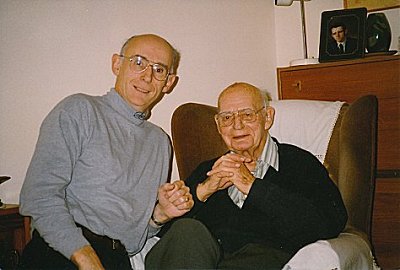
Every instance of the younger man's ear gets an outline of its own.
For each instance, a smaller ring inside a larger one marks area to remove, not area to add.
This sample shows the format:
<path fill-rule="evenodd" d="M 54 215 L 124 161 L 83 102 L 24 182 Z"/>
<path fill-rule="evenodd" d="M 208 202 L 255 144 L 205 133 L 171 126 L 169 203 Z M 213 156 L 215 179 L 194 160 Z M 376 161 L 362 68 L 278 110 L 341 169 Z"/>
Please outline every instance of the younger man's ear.
<path fill-rule="evenodd" d="M 117 54 L 113 54 L 112 59 L 112 71 L 114 74 L 114 75 L 118 76 L 119 74 L 120 69 L 122 62 L 121 56 Z"/>
<path fill-rule="evenodd" d="M 163 93 L 171 93 L 173 89 L 176 85 L 179 79 L 180 78 L 176 75 L 172 74 L 173 75 L 169 75 L 165 84 L 162 90 Z"/>

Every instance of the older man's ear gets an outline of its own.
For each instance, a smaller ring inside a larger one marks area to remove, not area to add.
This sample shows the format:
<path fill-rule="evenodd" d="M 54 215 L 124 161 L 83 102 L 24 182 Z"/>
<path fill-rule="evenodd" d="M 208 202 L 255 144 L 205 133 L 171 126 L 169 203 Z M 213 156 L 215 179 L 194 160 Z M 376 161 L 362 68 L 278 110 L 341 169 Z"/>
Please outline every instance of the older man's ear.
<path fill-rule="evenodd" d="M 265 110 L 266 110 L 265 126 L 265 130 L 269 130 L 271 128 L 274 121 L 274 117 L 275 111 L 273 107 L 268 106 Z"/>

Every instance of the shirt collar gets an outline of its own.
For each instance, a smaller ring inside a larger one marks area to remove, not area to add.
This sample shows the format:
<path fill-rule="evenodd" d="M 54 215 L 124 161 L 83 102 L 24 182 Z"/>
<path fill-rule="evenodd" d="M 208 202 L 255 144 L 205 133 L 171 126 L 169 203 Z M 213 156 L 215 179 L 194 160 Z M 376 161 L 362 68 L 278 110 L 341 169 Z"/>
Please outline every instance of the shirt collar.
<path fill-rule="evenodd" d="M 111 88 L 109 92 L 105 95 L 105 99 L 109 101 L 109 105 L 116 111 L 129 118 L 134 124 L 139 125 L 143 123 L 145 121 L 146 117 L 146 113 L 144 112 L 140 112 L 136 110 L 125 101 L 115 89 L 116 88 Z"/>
<path fill-rule="evenodd" d="M 265 175 L 270 165 L 271 166 L 277 171 L 279 170 L 279 160 L 278 147 L 274 140 L 273 141 L 271 137 L 268 133 L 267 137 L 266 142 L 260 157 L 259 158 L 256 163 L 256 167 L 254 172 L 254 176 L 262 179 Z"/>

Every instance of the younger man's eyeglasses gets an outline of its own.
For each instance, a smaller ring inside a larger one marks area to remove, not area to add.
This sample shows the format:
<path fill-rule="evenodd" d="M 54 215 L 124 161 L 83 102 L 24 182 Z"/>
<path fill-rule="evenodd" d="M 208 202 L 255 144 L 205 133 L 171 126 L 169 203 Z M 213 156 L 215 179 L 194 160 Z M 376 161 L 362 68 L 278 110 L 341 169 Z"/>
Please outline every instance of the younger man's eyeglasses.
<path fill-rule="evenodd" d="M 135 55 L 130 57 L 128 57 L 124 55 L 119 56 L 129 60 L 130 62 L 130 68 L 133 72 L 137 73 L 141 73 L 145 71 L 150 65 L 152 69 L 152 74 L 155 79 L 161 81 L 165 81 L 169 75 L 170 74 L 168 69 L 165 65 L 158 63 L 152 63 L 147 59 L 144 57 L 139 55 Z"/>

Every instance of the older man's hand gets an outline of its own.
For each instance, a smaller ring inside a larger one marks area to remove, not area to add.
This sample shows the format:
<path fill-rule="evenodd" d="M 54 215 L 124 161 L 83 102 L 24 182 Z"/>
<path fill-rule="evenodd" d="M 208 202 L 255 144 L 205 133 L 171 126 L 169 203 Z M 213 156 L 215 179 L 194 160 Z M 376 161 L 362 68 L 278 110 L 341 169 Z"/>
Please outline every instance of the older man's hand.
<path fill-rule="evenodd" d="M 225 188 L 233 184 L 243 193 L 247 195 L 248 194 L 255 179 L 255 178 L 251 173 L 249 169 L 255 166 L 255 162 L 249 158 L 243 156 L 232 152 L 223 156 L 217 160 L 211 170 L 206 174 L 210 177 L 203 183 L 206 184 L 209 179 L 214 179 L 213 182 L 216 183 L 216 182 L 220 183 L 219 189 Z"/>

